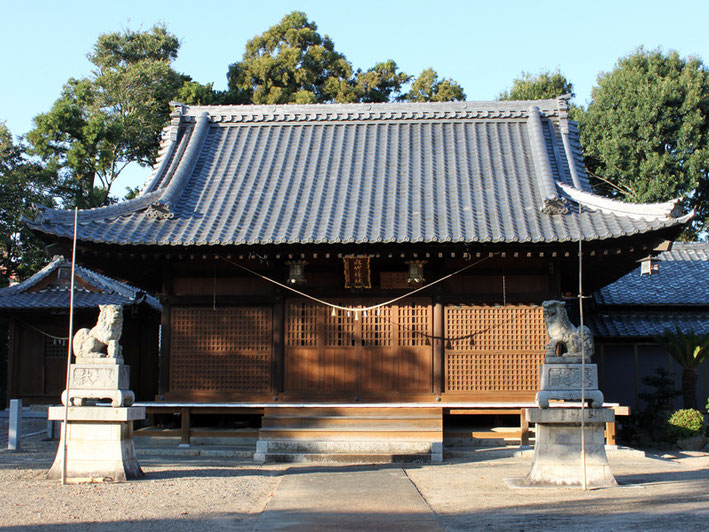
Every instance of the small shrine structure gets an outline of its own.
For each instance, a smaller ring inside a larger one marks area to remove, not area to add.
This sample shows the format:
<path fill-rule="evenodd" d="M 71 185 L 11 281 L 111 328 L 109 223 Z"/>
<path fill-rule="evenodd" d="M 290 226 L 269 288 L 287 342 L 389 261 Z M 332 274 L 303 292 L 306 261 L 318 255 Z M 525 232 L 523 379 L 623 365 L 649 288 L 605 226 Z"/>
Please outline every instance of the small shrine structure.
<path fill-rule="evenodd" d="M 6 317 L 9 323 L 7 385 L 7 399 L 21 399 L 24 404 L 57 404 L 65 385 L 68 344 L 71 262 L 58 254 L 41 270 L 21 283 L 0 289 L 0 315 Z M 94 326 L 99 314 L 99 305 L 121 305 L 124 309 L 122 340 L 125 360 L 132 368 L 130 387 L 139 400 L 153 400 L 157 392 L 159 333 L 161 306 L 158 300 L 143 290 L 98 273 L 78 264 L 75 269 L 74 329 Z"/>

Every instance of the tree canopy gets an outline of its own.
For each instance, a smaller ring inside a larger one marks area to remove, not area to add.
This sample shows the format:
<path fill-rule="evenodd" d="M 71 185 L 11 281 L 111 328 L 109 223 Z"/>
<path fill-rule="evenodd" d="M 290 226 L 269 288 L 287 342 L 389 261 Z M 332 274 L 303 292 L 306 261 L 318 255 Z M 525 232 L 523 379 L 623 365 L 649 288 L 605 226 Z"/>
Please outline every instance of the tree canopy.
<path fill-rule="evenodd" d="M 455 81 L 448 79 L 439 80 L 438 75 L 435 70 L 431 68 L 427 68 L 413 81 L 410 91 L 404 96 L 403 100 L 414 102 L 420 102 L 431 101 L 435 102 L 450 101 L 460 101 L 465 100 L 465 95 L 462 87 Z"/>
<path fill-rule="evenodd" d="M 318 33 L 316 24 L 308 20 L 304 12 L 292 12 L 262 34 L 248 41 L 241 61 L 230 65 L 227 76 L 229 89 L 236 103 L 275 104 L 298 103 L 337 102 L 353 101 L 353 90 L 349 83 L 353 69 L 343 54 L 335 51 L 333 42 L 327 35 L 323 36 Z"/>
<path fill-rule="evenodd" d="M 21 215 L 31 216 L 32 203 L 52 205 L 52 199 L 47 193 L 49 186 L 49 178 L 38 163 L 28 161 L 23 155 L 22 146 L 15 143 L 9 130 L 4 123 L 0 121 L 0 206 L 0 286 L 6 285 L 11 277 L 22 279 L 37 271 L 46 261 L 46 255 L 41 244 L 21 222 Z"/>
<path fill-rule="evenodd" d="M 578 119 L 587 167 L 599 190 L 608 195 L 635 202 L 656 202 L 684 196 L 687 204 L 698 211 L 693 231 L 705 230 L 709 211 L 706 198 L 709 192 L 709 74 L 703 62 L 696 58 L 681 58 L 677 52 L 648 51 L 641 48 L 628 56 L 620 59 L 612 71 L 600 74 L 592 93 L 592 101 L 586 110 L 578 110 L 574 116 Z"/>
<path fill-rule="evenodd" d="M 144 32 L 127 31 L 101 35 L 88 59 L 97 67 L 90 78 L 70 79 L 65 85 L 59 98 L 48 112 L 35 117 L 35 127 L 28 135 L 33 154 L 41 157 L 48 169 L 57 174 L 55 193 L 66 206 L 93 207 L 109 203 L 112 184 L 124 168 L 133 161 L 145 167 L 151 165 L 156 158 L 160 132 L 170 113 L 169 103 L 186 80 L 170 66 L 177 53 L 180 42 L 161 25 Z"/>
<path fill-rule="evenodd" d="M 227 75 L 229 90 L 228 100 L 232 103 L 251 103 L 258 104 L 380 102 L 395 100 L 422 101 L 443 101 L 464 99 L 463 89 L 455 81 L 444 79 L 439 81 L 437 73 L 432 69 L 427 69 L 414 81 L 409 92 L 403 93 L 404 86 L 412 80 L 411 76 L 399 70 L 396 62 L 390 59 L 379 63 L 367 70 L 355 70 L 343 54 L 335 50 L 334 44 L 329 36 L 318 33 L 316 24 L 308 20 L 306 14 L 296 11 L 285 16 L 279 23 L 249 41 L 241 60 L 231 65 Z"/>
<path fill-rule="evenodd" d="M 573 96 L 573 84 L 558 70 L 553 72 L 549 71 L 545 71 L 535 75 L 523 72 L 518 78 L 514 79 L 512 87 L 509 91 L 505 91 L 498 96 L 498 100 L 524 100 L 547 99 L 556 98 L 560 96 L 568 94 Z"/>

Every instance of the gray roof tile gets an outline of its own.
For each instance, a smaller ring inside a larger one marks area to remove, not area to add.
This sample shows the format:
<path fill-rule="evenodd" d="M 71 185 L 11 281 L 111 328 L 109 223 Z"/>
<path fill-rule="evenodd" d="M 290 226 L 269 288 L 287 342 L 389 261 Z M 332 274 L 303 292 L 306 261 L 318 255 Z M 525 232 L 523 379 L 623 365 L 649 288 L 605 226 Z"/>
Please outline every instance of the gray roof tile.
<path fill-rule="evenodd" d="M 629 336 L 640 337 L 651 337 L 661 335 L 666 330 L 674 331 L 679 328 L 682 332 L 694 332 L 698 334 L 709 334 L 709 312 L 650 312 L 616 311 L 608 312 L 602 311 L 591 316 L 587 324 L 596 336 L 607 337 Z"/>
<path fill-rule="evenodd" d="M 670 250 L 657 255 L 658 271 L 651 274 L 640 275 L 640 267 L 593 294 L 598 307 L 589 317 L 589 326 L 599 336 L 612 337 L 625 336 L 648 337 L 660 335 L 667 329 L 673 331 L 678 328 L 684 332 L 694 332 L 698 334 L 709 334 L 709 243 L 697 242 L 675 242 Z"/>
<path fill-rule="evenodd" d="M 602 305 L 702 305 L 709 306 L 709 243 L 693 243 L 677 242 L 672 245 L 672 250 L 661 253 L 657 256 L 658 271 L 648 275 L 640 275 L 640 267 L 600 290 L 595 295 L 595 300 Z"/>
<path fill-rule="evenodd" d="M 589 187 L 582 161 L 576 127 L 568 120 L 566 99 L 529 102 L 463 102 L 412 104 L 376 104 L 202 107 L 178 106 L 166 133 L 152 179 L 138 198 L 112 206 L 80 212 L 79 240 L 102 243 L 179 246 L 195 245 L 414 242 L 555 242 L 576 240 L 579 236 L 577 202 L 586 207 L 581 215 L 581 237 L 587 240 L 621 237 L 681 225 L 689 218 L 672 216 L 672 205 L 649 206 L 638 214 L 619 210 L 624 204 L 608 200 L 597 202 Z M 72 236 L 72 213 L 43 209 L 29 226 L 39 232 L 66 238 Z"/>

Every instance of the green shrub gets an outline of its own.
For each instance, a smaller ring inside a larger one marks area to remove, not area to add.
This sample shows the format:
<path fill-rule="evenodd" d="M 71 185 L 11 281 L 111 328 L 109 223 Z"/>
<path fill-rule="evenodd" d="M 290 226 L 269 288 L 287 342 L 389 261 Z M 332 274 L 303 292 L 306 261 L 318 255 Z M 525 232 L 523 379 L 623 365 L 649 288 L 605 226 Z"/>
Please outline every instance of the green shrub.
<path fill-rule="evenodd" d="M 667 420 L 667 433 L 670 441 L 675 442 L 678 440 L 691 437 L 703 433 L 704 417 L 702 413 L 694 409 L 682 409 L 674 412 Z"/>

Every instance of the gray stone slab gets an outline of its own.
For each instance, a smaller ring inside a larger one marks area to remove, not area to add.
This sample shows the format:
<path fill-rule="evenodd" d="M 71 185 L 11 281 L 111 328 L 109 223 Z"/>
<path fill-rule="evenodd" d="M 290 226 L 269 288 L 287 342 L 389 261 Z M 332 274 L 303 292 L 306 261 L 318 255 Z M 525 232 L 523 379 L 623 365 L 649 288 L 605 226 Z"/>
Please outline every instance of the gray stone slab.
<path fill-rule="evenodd" d="M 262 531 L 338 530 L 395 531 L 443 531 L 436 517 L 402 469 L 397 468 L 345 467 L 325 467 L 321 468 L 291 468 L 285 476 L 268 505 L 256 524 L 255 530 Z"/>
<path fill-rule="evenodd" d="M 531 423 L 569 423 L 580 424 L 582 412 L 581 408 L 570 408 L 555 407 L 551 408 L 541 408 L 525 409 L 526 418 Z M 585 423 L 602 423 L 613 422 L 615 418 L 615 414 L 613 410 L 608 408 L 584 408 L 583 413 Z"/>
<path fill-rule="evenodd" d="M 10 411 L 8 435 L 8 450 L 19 450 L 20 446 L 22 419 L 22 400 L 18 399 L 11 399 L 10 404 Z"/>
<path fill-rule="evenodd" d="M 68 421 L 87 421 L 110 422 L 140 420 L 145 419 L 146 415 L 146 411 L 145 407 L 122 407 L 100 406 L 70 406 L 68 409 Z M 51 420 L 64 420 L 65 407 L 56 406 L 48 408 L 48 418 Z"/>

